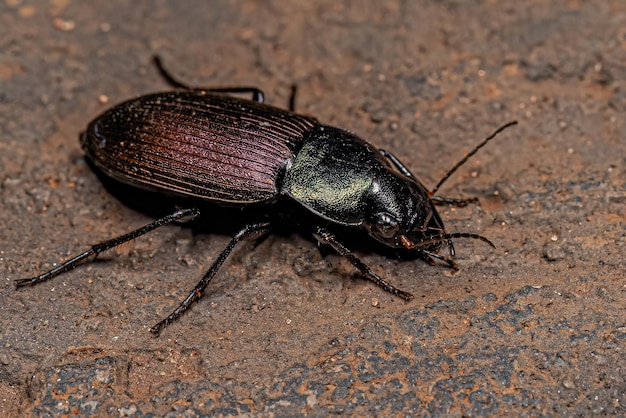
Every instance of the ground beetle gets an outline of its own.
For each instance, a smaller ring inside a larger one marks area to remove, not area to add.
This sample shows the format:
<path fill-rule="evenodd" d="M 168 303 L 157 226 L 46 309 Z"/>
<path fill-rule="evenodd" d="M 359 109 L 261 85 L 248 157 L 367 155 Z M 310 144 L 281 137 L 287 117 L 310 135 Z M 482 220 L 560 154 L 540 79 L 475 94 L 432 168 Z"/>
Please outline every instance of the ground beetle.
<path fill-rule="evenodd" d="M 400 160 L 389 152 L 379 149 L 349 131 L 320 124 L 316 119 L 293 113 L 293 96 L 289 111 L 265 105 L 262 90 L 246 87 L 209 89 L 190 88 L 169 75 L 156 59 L 157 68 L 178 90 L 142 96 L 113 107 L 92 121 L 81 137 L 81 144 L 89 162 L 105 176 L 134 187 L 166 194 L 239 207 L 257 204 L 273 204 L 280 200 L 290 201 L 313 217 L 312 233 L 320 243 L 329 245 L 351 262 L 362 275 L 396 296 L 409 300 L 414 296 L 392 286 L 375 273 L 335 237 L 333 227 L 360 229 L 387 247 L 412 250 L 433 265 L 436 258 L 455 268 L 453 238 L 477 238 L 493 246 L 488 239 L 472 233 L 446 233 L 435 204 L 463 205 L 476 200 L 446 199 L 434 195 L 443 182 L 472 155 L 502 130 L 516 123 L 511 122 L 501 127 L 477 146 L 449 171 L 432 191 L 428 191 Z M 89 256 L 98 254 L 173 221 L 184 222 L 199 217 L 200 208 L 180 209 L 139 229 L 97 245 L 51 270 L 32 279 L 15 280 L 18 287 L 40 283 L 73 268 Z M 179 317 L 202 293 L 237 243 L 248 235 L 269 232 L 272 225 L 269 215 L 263 221 L 245 225 L 231 240 L 202 279 L 176 310 L 150 330 L 155 334 Z M 232 93 L 251 93 L 252 101 L 234 97 Z M 439 254 L 443 246 L 448 247 L 448 256 Z"/>

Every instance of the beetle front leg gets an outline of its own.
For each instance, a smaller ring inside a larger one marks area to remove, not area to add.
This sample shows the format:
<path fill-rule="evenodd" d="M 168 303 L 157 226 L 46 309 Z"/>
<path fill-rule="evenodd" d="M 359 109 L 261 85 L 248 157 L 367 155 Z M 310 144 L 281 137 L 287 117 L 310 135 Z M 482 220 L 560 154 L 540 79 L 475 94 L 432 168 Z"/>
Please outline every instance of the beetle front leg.
<path fill-rule="evenodd" d="M 364 263 L 347 248 L 336 240 L 336 238 L 327 230 L 319 226 L 314 229 L 313 235 L 320 243 L 329 245 L 342 256 L 346 257 L 361 274 L 361 275 L 375 283 L 386 291 L 394 295 L 402 298 L 408 301 L 415 297 L 411 294 L 398 289 L 386 281 L 376 274 Z"/>

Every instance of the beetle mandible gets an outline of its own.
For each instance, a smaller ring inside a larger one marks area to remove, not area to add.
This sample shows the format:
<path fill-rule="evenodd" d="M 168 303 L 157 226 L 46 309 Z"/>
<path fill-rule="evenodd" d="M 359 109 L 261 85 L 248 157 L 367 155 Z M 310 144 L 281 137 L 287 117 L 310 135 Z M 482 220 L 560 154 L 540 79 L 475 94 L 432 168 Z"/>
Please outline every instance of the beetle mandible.
<path fill-rule="evenodd" d="M 493 246 L 488 239 L 474 233 L 447 233 L 434 204 L 455 204 L 461 206 L 476 200 L 451 199 L 435 196 L 436 191 L 456 170 L 498 133 L 517 122 L 506 123 L 484 140 L 454 166 L 431 191 L 427 190 L 400 160 L 391 153 L 377 148 L 349 131 L 321 124 L 314 118 L 297 114 L 293 110 L 293 92 L 289 111 L 266 105 L 261 90 L 251 87 L 193 89 L 173 78 L 155 58 L 160 73 L 178 90 L 141 96 L 111 108 L 92 121 L 79 139 L 89 162 L 105 176 L 133 187 L 181 197 L 236 207 L 261 204 L 270 205 L 281 200 L 290 202 L 313 217 L 312 233 L 320 243 L 329 245 L 340 254 L 346 257 L 361 274 L 387 291 L 406 300 L 412 299 L 412 295 L 393 286 L 374 272 L 335 237 L 333 227 L 360 229 L 377 241 L 393 249 L 412 250 L 433 265 L 436 258 L 455 268 L 453 238 L 479 239 Z M 202 213 L 198 207 L 177 209 L 170 214 L 129 233 L 93 246 L 88 250 L 35 278 L 16 280 L 17 287 L 37 284 L 72 269 L 84 260 L 174 221 L 185 222 L 196 218 Z M 209 283 L 238 242 L 253 233 L 269 233 L 273 221 L 268 215 L 260 222 L 249 223 L 237 232 L 198 284 L 172 313 L 149 330 L 156 335 L 166 326 L 175 320 L 195 301 L 199 299 Z M 236 97 L 232 93 L 251 93 L 252 101 Z M 439 253 L 445 245 L 448 249 L 448 257 Z"/>

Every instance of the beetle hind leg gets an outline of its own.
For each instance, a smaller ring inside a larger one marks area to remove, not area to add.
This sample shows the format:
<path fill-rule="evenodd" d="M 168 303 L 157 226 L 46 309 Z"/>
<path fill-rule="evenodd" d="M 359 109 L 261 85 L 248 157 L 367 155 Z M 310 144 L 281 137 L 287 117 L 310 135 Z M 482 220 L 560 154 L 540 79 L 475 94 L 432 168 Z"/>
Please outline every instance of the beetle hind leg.
<path fill-rule="evenodd" d="M 402 298 L 408 301 L 415 297 L 411 294 L 395 287 L 376 274 L 364 263 L 346 247 L 337 241 L 335 237 L 327 230 L 321 227 L 316 227 L 313 234 L 320 243 L 329 245 L 342 256 L 346 257 L 361 274 L 364 277 L 372 281 L 389 293 Z"/>
<path fill-rule="evenodd" d="M 191 305 L 194 302 L 201 298 L 204 291 L 210 282 L 239 241 L 256 232 L 268 233 L 270 224 L 268 223 L 250 224 L 240 230 L 231 240 L 217 258 L 213 264 L 200 281 L 177 308 L 169 315 L 150 329 L 152 333 L 158 336 L 161 330 L 181 316 Z"/>
<path fill-rule="evenodd" d="M 31 286 L 43 282 L 70 270 L 74 268 L 80 264 L 90 256 L 96 256 L 101 253 L 129 241 L 139 237 L 151 231 L 160 227 L 176 221 L 181 222 L 188 222 L 200 215 L 200 211 L 196 208 L 190 209 L 180 209 L 166 216 L 156 220 L 144 226 L 124 235 L 105 241 L 99 244 L 94 245 L 88 250 L 78 255 L 47 272 L 33 278 L 15 280 L 16 287 Z"/>
<path fill-rule="evenodd" d="M 166 70 L 159 56 L 154 56 L 153 61 L 157 69 L 166 82 L 175 88 L 179 88 L 187 90 L 199 90 L 218 93 L 248 93 L 252 95 L 252 100 L 259 103 L 264 103 L 264 99 L 265 95 L 261 89 L 254 87 L 232 87 L 210 88 L 203 88 L 193 87 L 179 80 Z"/>

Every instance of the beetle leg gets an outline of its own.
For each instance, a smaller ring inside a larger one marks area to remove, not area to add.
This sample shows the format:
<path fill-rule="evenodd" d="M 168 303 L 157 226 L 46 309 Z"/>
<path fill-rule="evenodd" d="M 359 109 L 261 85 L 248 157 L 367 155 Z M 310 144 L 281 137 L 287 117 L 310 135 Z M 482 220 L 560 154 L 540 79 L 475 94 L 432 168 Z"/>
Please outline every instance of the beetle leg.
<path fill-rule="evenodd" d="M 407 300 L 407 301 L 413 299 L 413 295 L 398 289 L 393 286 L 376 274 L 364 263 L 347 248 L 337 241 L 335 237 L 327 230 L 321 227 L 316 227 L 314 231 L 315 238 L 322 243 L 330 245 L 341 255 L 347 258 L 358 271 L 366 278 L 372 281 L 389 293 Z"/>
<path fill-rule="evenodd" d="M 415 178 L 415 177 L 405 165 L 393 154 L 392 153 L 382 149 L 379 150 L 379 151 L 381 155 L 390 160 L 397 169 L 404 175 L 410 178 L 416 179 Z"/>
<path fill-rule="evenodd" d="M 192 87 L 187 84 L 182 82 L 173 76 L 165 69 L 159 56 L 154 56 L 153 61 L 157 69 L 166 82 L 174 87 L 189 90 L 197 90 L 221 93 L 248 93 L 252 94 L 252 100 L 260 103 L 264 103 L 264 95 L 263 91 L 255 87 L 233 87 L 211 88 L 202 88 Z"/>
<path fill-rule="evenodd" d="M 158 335 L 161 330 L 182 315 L 189 307 L 192 303 L 199 299 L 206 288 L 212 279 L 238 242 L 250 235 L 256 232 L 261 232 L 265 233 L 269 231 L 269 222 L 248 225 L 242 229 L 235 235 L 224 249 L 219 255 L 213 264 L 201 280 L 177 308 L 169 315 L 150 329 L 153 334 Z"/>
<path fill-rule="evenodd" d="M 219 93 L 233 93 L 237 94 L 244 93 L 248 93 L 252 94 L 252 100 L 259 103 L 264 103 L 265 100 L 263 91 L 258 88 L 254 87 L 249 87 L 234 87 L 212 88 L 194 88 L 191 90 L 196 90 L 212 92 Z"/>
<path fill-rule="evenodd" d="M 176 221 L 185 222 L 190 221 L 198 216 L 201 212 L 197 208 L 185 209 L 177 210 L 169 215 L 151 222 L 151 223 L 124 235 L 114 238 L 93 246 L 88 250 L 54 268 L 47 272 L 33 278 L 15 280 L 16 287 L 31 286 L 52 278 L 74 268 L 84 260 L 92 255 L 96 256 L 101 253 L 145 234 L 155 229 Z"/>
<path fill-rule="evenodd" d="M 432 253 L 425 251 L 421 251 L 420 256 L 431 266 L 435 266 L 436 264 L 432 257 Z"/>
<path fill-rule="evenodd" d="M 295 112 L 295 104 L 297 91 L 297 87 L 294 83 L 291 87 L 291 89 L 289 101 L 289 107 L 288 109 L 293 112 Z"/>

